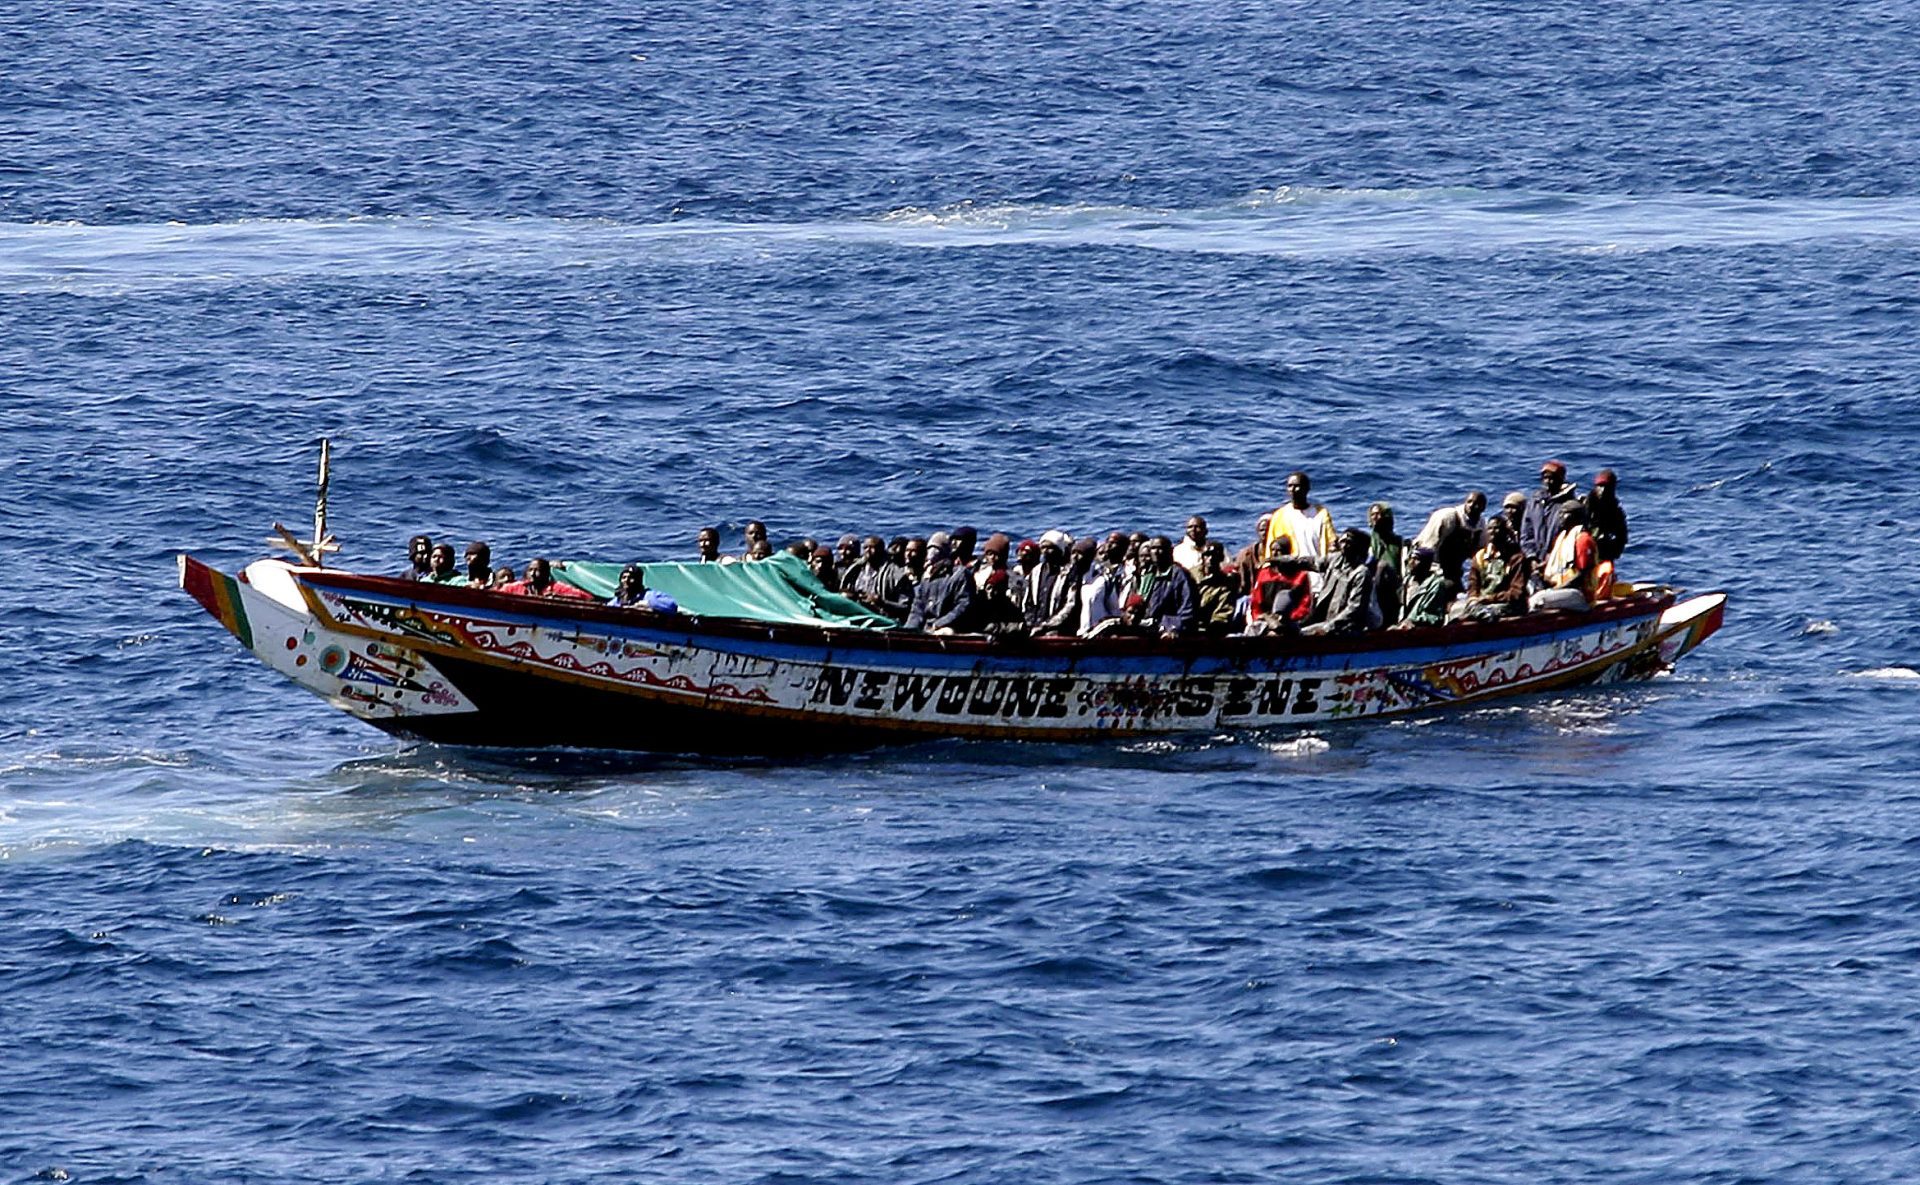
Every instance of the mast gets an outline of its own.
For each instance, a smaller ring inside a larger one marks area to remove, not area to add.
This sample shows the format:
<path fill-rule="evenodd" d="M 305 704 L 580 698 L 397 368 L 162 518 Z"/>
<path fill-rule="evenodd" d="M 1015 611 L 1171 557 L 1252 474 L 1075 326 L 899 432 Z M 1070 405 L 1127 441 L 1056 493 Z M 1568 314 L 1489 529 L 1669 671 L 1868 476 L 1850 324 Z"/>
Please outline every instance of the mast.
<path fill-rule="evenodd" d="M 313 560 L 316 567 L 323 566 L 325 544 L 329 537 L 327 530 L 327 518 L 331 446 L 329 438 L 323 437 L 320 442 L 320 451 L 313 533 Z"/>

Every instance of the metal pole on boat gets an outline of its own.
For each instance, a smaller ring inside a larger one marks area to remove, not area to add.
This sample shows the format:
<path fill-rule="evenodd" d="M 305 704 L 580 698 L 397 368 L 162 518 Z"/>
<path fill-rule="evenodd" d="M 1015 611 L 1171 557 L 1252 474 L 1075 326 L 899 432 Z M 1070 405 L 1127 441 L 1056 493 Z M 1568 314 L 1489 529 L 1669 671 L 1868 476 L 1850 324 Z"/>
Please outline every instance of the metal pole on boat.
<path fill-rule="evenodd" d="M 323 566 L 325 548 L 323 544 L 327 537 L 327 509 L 330 474 L 330 439 L 323 437 L 320 442 L 320 453 L 313 535 L 313 560 L 316 567 Z"/>

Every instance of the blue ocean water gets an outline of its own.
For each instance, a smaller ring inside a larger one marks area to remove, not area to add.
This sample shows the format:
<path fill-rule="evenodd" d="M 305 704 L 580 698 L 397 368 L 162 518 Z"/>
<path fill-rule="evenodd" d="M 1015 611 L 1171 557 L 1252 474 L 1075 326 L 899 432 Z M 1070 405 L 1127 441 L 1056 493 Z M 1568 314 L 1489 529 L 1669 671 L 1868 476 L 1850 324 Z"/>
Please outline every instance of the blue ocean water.
<path fill-rule="evenodd" d="M 0 12 L 0 646 L 13 661 L 0 691 L 0 1180 L 988 1182 L 1893 1182 L 1920 1177 L 1920 637 L 1911 607 L 1920 439 L 1920 44 L 1910 4 L 967 4 L 504 5 L 101 1 Z M 401 746 L 277 680 L 171 586 L 177 550 L 235 567 L 261 554 L 271 522 L 306 523 L 317 439 L 336 440 L 332 519 L 348 564 L 393 569 L 411 533 L 492 541 L 500 558 L 685 556 L 697 527 L 766 518 L 775 532 L 1175 528 L 1196 511 L 1238 543 L 1299 466 L 1343 526 L 1385 497 L 1408 527 L 1470 486 L 1525 489 L 1544 457 L 1617 470 L 1635 533 L 1624 574 L 1733 593 L 1726 629 L 1663 681 L 1381 727 L 1076 748 L 949 744 L 827 760 L 724 762 Z"/>

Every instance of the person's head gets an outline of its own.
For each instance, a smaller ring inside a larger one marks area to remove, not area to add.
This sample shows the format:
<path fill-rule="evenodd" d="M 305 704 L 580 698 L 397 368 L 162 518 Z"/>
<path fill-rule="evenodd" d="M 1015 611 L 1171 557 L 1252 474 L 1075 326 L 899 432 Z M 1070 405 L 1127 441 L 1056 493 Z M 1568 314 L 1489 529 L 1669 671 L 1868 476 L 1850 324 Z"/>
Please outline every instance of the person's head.
<path fill-rule="evenodd" d="M 817 546 L 808 559 L 809 565 L 815 576 L 823 580 L 836 573 L 835 557 L 833 551 L 824 546 Z"/>
<path fill-rule="evenodd" d="M 549 561 L 545 558 L 534 558 L 528 562 L 523 579 L 530 586 L 538 590 L 544 590 L 552 584 L 553 580 Z"/>
<path fill-rule="evenodd" d="M 469 544 L 465 550 L 464 561 L 470 577 L 485 582 L 489 577 L 492 569 L 490 545 L 482 541 L 476 541 Z"/>
<path fill-rule="evenodd" d="M 1201 548 L 1201 573 L 1210 577 L 1222 571 L 1225 563 L 1225 546 L 1217 541 L 1210 541 Z"/>
<path fill-rule="evenodd" d="M 887 545 L 878 535 L 870 535 L 862 541 L 860 554 L 865 563 L 876 567 L 890 558 Z M 904 549 L 905 539 L 898 540 Z"/>
<path fill-rule="evenodd" d="M 1614 497 L 1617 490 L 1617 476 L 1612 469 L 1602 469 L 1595 476 L 1592 483 L 1594 492 L 1604 499 Z"/>
<path fill-rule="evenodd" d="M 1073 538 L 1059 529 L 1049 529 L 1038 538 L 1042 562 L 1057 566 L 1065 561 L 1068 553 L 1075 545 Z"/>
<path fill-rule="evenodd" d="M 763 537 L 750 540 L 746 555 L 747 560 L 764 560 L 770 558 L 773 553 L 769 540 Z"/>
<path fill-rule="evenodd" d="M 892 561 L 898 564 L 905 565 L 907 557 L 907 548 L 909 540 L 907 536 L 894 536 L 887 542 L 887 554 Z"/>
<path fill-rule="evenodd" d="M 620 572 L 615 596 L 628 600 L 636 599 L 646 591 L 643 567 L 638 563 L 626 565 Z"/>
<path fill-rule="evenodd" d="M 1136 531 L 1129 536 L 1125 555 L 1129 561 L 1135 561 L 1143 558 L 1143 550 L 1150 538 L 1143 532 Z"/>
<path fill-rule="evenodd" d="M 1119 563 L 1125 559 L 1130 543 L 1129 537 L 1124 532 L 1114 531 L 1107 536 L 1102 549 L 1101 558 L 1109 563 Z"/>
<path fill-rule="evenodd" d="M 1255 544 L 1258 545 L 1264 541 L 1268 532 L 1271 523 L 1272 515 L 1264 514 L 1257 518 L 1255 526 L 1254 539 Z"/>
<path fill-rule="evenodd" d="M 1587 515 L 1584 507 L 1574 500 L 1568 505 L 1562 508 L 1559 519 L 1559 529 L 1563 531 L 1576 527 L 1583 526 L 1587 523 Z"/>
<path fill-rule="evenodd" d="M 1155 570 L 1165 570 L 1172 565 L 1172 541 L 1167 536 L 1161 535 L 1146 540 L 1143 545 L 1146 562 Z"/>
<path fill-rule="evenodd" d="M 409 540 L 408 551 L 410 561 L 416 570 L 424 571 L 428 569 L 433 546 L 433 542 L 430 536 L 422 534 L 414 536 Z"/>
<path fill-rule="evenodd" d="M 791 554 L 809 561 L 819 546 L 816 540 L 809 538 L 801 538 L 791 542 L 786 549 Z"/>
<path fill-rule="evenodd" d="M 986 560 L 992 568 L 1002 569 L 1007 566 L 1011 544 L 1009 537 L 1004 534 L 996 533 L 988 538 L 982 550 L 982 558 Z"/>
<path fill-rule="evenodd" d="M 1091 568 L 1099 550 L 1099 542 L 1090 536 L 1075 540 L 1069 548 L 1068 557 L 1069 566 L 1072 570 L 1083 573 Z"/>
<path fill-rule="evenodd" d="M 493 569 L 488 581 L 488 588 L 498 588 L 514 582 L 517 578 L 515 571 L 509 566 L 503 565 Z"/>
<path fill-rule="evenodd" d="M 1208 538 L 1208 524 L 1204 517 L 1197 515 L 1189 517 L 1185 525 L 1185 536 L 1197 547 L 1204 547 Z"/>
<path fill-rule="evenodd" d="M 768 530 L 765 523 L 758 520 L 751 520 L 746 525 L 744 531 L 744 537 L 749 546 L 756 540 L 768 540 Z"/>
<path fill-rule="evenodd" d="M 1487 505 L 1487 495 L 1482 491 L 1476 489 L 1469 492 L 1462 504 L 1462 509 L 1469 525 L 1477 524 Z"/>
<path fill-rule="evenodd" d="M 1395 521 L 1394 512 L 1391 504 L 1384 502 L 1376 502 L 1369 507 L 1368 518 L 1369 525 L 1372 530 L 1384 533 L 1390 532 L 1394 529 Z"/>
<path fill-rule="evenodd" d="M 1527 497 L 1522 491 L 1510 491 L 1503 500 L 1501 516 L 1512 522 L 1518 522 L 1524 513 L 1527 502 Z"/>
<path fill-rule="evenodd" d="M 1355 528 L 1349 528 L 1340 534 L 1338 542 L 1343 557 L 1350 562 L 1360 562 L 1367 556 L 1370 546 L 1370 540 L 1367 534 Z"/>
<path fill-rule="evenodd" d="M 720 533 L 716 528 L 708 527 L 700 530 L 697 535 L 696 542 L 698 556 L 701 560 L 710 562 L 718 559 L 720 552 Z"/>
<path fill-rule="evenodd" d="M 843 566 L 850 563 L 860 554 L 861 546 L 859 538 L 852 534 L 846 534 L 839 539 L 834 550 L 834 557 L 837 564 Z"/>
<path fill-rule="evenodd" d="M 927 576 L 937 578 L 947 575 L 953 568 L 953 557 L 945 547 L 938 548 L 929 546 L 925 552 L 924 571 Z"/>
<path fill-rule="evenodd" d="M 1566 467 L 1563 463 L 1557 460 L 1548 460 L 1542 464 L 1540 474 L 1542 487 L 1550 492 L 1556 491 L 1565 483 Z"/>
<path fill-rule="evenodd" d="M 956 563 L 969 563 L 974 557 L 974 549 L 979 536 L 975 527 L 963 525 L 954 529 L 950 534 L 951 559 Z"/>
<path fill-rule="evenodd" d="M 984 586 L 984 590 L 988 597 L 998 600 L 1008 597 L 1009 578 L 1007 570 L 1003 567 L 997 567 L 987 574 Z"/>
<path fill-rule="evenodd" d="M 1497 553 L 1504 556 L 1511 555 L 1519 550 L 1518 535 L 1510 521 L 1503 515 L 1494 517 L 1488 524 L 1488 541 Z"/>
<path fill-rule="evenodd" d="M 1414 580 L 1424 579 L 1431 571 L 1435 558 L 1433 549 L 1421 546 L 1413 548 L 1409 553 L 1408 574 Z"/>
<path fill-rule="evenodd" d="M 1290 538 L 1286 536 L 1280 536 L 1274 543 L 1267 555 L 1266 562 L 1269 566 L 1276 566 L 1285 558 L 1291 555 L 1292 549 L 1292 543 Z"/>
<path fill-rule="evenodd" d="M 1016 563 L 1022 572 L 1030 571 L 1039 563 L 1041 556 L 1041 545 L 1036 541 L 1029 539 L 1021 541 L 1015 551 Z"/>
<path fill-rule="evenodd" d="M 902 545 L 902 556 L 905 566 L 915 573 L 923 571 L 929 549 L 929 540 L 921 537 L 909 537 Z"/>
<path fill-rule="evenodd" d="M 1311 489 L 1311 479 L 1304 471 L 1294 471 L 1286 477 L 1286 487 L 1290 503 L 1295 509 L 1304 510 L 1309 504 L 1308 496 Z"/>
<path fill-rule="evenodd" d="M 455 570 L 455 553 L 451 545 L 443 543 L 433 546 L 430 551 L 428 567 L 432 574 L 442 576 L 451 575 Z"/>

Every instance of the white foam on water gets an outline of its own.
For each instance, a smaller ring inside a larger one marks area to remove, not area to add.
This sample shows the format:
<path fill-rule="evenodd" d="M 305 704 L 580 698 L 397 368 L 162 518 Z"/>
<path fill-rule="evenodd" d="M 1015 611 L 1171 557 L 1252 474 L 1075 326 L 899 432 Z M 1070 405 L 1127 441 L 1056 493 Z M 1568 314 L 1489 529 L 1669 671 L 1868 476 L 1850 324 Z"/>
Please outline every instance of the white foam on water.
<path fill-rule="evenodd" d="M 598 219 L 433 216 L 247 220 L 214 224 L 0 223 L 0 291 L 120 294 L 174 286 L 225 286 L 293 280 L 462 273 L 535 274 L 587 267 L 649 266 L 735 255 L 790 254 L 830 247 L 933 249 L 1114 247 L 1203 254 L 1249 254 L 1297 257 L 1426 255 L 1451 257 L 1536 252 L 1595 257 L 1672 249 L 1854 240 L 1920 243 L 1920 197 L 1751 199 L 1720 195 L 1596 196 L 1441 189 L 1348 189 L 1280 186 L 1213 206 L 1186 208 L 1100 204 L 962 202 L 936 208 L 909 206 L 867 217 L 805 221 L 733 222 L 694 219 L 642 224 Z"/>
<path fill-rule="evenodd" d="M 1839 627 L 1833 621 L 1821 619 L 1808 621 L 1801 632 L 1805 635 L 1831 635 L 1840 633 Z"/>
<path fill-rule="evenodd" d="M 1854 672 L 1845 672 L 1850 677 L 1894 682 L 1920 681 L 1920 671 L 1905 667 L 1889 666 Z"/>
<path fill-rule="evenodd" d="M 1286 758 L 1304 758 L 1313 757 L 1327 752 L 1332 748 L 1331 743 L 1321 737 L 1310 734 L 1289 740 L 1264 743 L 1261 747 L 1270 754 Z"/>

